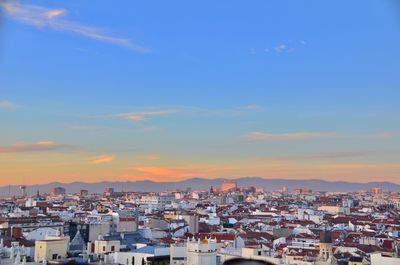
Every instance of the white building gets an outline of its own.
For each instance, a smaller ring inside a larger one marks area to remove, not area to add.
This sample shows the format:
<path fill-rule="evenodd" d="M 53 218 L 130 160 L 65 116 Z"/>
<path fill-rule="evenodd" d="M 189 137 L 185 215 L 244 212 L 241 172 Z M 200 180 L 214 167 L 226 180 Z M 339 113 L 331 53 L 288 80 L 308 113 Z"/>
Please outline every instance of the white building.
<path fill-rule="evenodd" d="M 399 265 L 400 263 L 400 258 L 392 257 L 388 257 L 384 256 L 383 257 L 381 253 L 373 253 L 375 254 L 371 254 L 371 265 Z"/>
<path fill-rule="evenodd" d="M 93 242 L 89 242 L 87 247 L 88 253 L 95 257 L 99 257 L 101 258 L 110 253 L 119 252 L 120 250 L 120 241 L 118 240 L 96 240 Z"/>
<path fill-rule="evenodd" d="M 186 253 L 187 247 L 183 244 L 172 244 L 170 248 L 170 265 L 186 265 L 186 257 L 187 251 Z"/>
<path fill-rule="evenodd" d="M 141 197 L 140 202 L 141 204 L 160 205 L 164 206 L 168 204 L 171 204 L 174 200 L 175 202 L 175 196 L 173 195 L 147 195 Z"/>
<path fill-rule="evenodd" d="M 205 264 L 210 265 L 216 265 L 217 261 L 217 243 L 215 239 L 207 239 L 199 240 L 201 239 L 196 240 L 193 238 L 192 240 L 188 240 L 186 252 L 187 252 L 187 260 L 186 265 L 203 265 Z"/>
<path fill-rule="evenodd" d="M 50 237 L 55 237 L 60 236 L 60 234 L 59 230 L 53 228 L 47 227 L 41 227 L 26 234 L 25 236 L 27 240 L 35 241 L 38 240 L 44 240 Z"/>
<path fill-rule="evenodd" d="M 168 263 L 170 259 L 169 252 L 170 254 L 170 247 L 163 247 L 149 246 L 145 245 L 129 252 L 117 252 L 113 255 L 114 263 L 128 265 L 138 265 L 147 264 L 151 262 L 158 262 L 160 265 L 164 260 L 164 264 Z"/>
<path fill-rule="evenodd" d="M 37 240 L 35 243 L 35 261 L 38 262 L 43 262 L 51 260 L 58 260 L 65 259 L 67 254 L 69 239 L 68 237 L 62 237 L 58 238 L 42 240 Z"/>

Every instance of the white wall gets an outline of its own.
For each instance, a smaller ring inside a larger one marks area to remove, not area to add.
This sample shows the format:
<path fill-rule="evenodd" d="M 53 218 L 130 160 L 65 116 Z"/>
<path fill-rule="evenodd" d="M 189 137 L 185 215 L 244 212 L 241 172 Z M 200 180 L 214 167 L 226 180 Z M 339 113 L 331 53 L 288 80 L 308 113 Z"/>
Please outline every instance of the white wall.
<path fill-rule="evenodd" d="M 382 257 L 381 253 L 377 253 L 375 254 L 371 254 L 371 265 L 399 265 L 400 263 L 400 258 L 388 257 Z"/>

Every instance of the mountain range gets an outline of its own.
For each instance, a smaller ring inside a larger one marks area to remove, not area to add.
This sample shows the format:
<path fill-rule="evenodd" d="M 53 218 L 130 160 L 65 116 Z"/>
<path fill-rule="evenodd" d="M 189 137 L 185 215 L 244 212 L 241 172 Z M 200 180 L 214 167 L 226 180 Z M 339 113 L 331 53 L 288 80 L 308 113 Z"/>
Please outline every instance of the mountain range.
<path fill-rule="evenodd" d="M 118 191 L 144 191 L 148 192 L 152 191 L 156 192 L 168 190 L 183 190 L 189 188 L 202 190 L 212 188 L 210 187 L 219 188 L 222 182 L 227 179 L 219 178 L 215 179 L 195 178 L 173 182 L 157 182 L 146 180 L 140 181 L 115 182 L 111 181 L 94 183 L 77 182 L 69 183 L 63 183 L 55 182 L 44 184 L 27 186 L 27 193 L 31 195 L 38 191 L 41 193 L 48 193 L 52 188 L 60 186 L 66 188 L 67 193 L 75 193 L 82 189 L 86 189 L 91 193 L 101 193 L 105 187 L 111 187 Z M 380 188 L 391 191 L 400 191 L 400 185 L 395 183 L 387 182 L 374 182 L 362 183 L 338 181 L 328 181 L 316 179 L 303 180 L 287 179 L 269 179 L 258 177 L 243 177 L 243 178 L 234 179 L 239 187 L 245 187 L 252 186 L 269 191 L 280 189 L 285 186 L 290 190 L 297 188 L 304 188 L 311 189 L 315 191 L 349 191 L 366 190 L 374 188 Z M 0 196 L 17 195 L 22 193 L 19 186 L 6 186 L 0 187 Z"/>

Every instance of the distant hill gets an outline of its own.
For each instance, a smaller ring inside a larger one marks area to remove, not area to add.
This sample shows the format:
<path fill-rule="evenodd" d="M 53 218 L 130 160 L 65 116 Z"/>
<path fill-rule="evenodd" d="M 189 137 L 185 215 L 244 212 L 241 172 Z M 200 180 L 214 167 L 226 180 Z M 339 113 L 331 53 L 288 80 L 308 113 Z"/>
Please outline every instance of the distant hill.
<path fill-rule="evenodd" d="M 59 186 L 65 187 L 68 193 L 75 193 L 82 189 L 85 189 L 92 193 L 101 193 L 105 187 L 112 187 L 117 191 L 153 191 L 155 192 L 167 190 L 185 189 L 189 187 L 193 189 L 208 189 L 212 186 L 217 189 L 225 179 L 220 178 L 216 179 L 192 178 L 186 180 L 174 182 L 133 181 L 129 182 L 110 182 L 88 183 L 81 182 L 65 183 L 52 182 L 48 184 L 27 186 L 27 190 L 28 194 L 35 194 L 38 189 L 42 193 L 47 193 L 53 188 Z M 377 187 L 391 191 L 400 191 L 400 185 L 388 182 L 378 182 L 360 183 L 337 181 L 333 182 L 315 179 L 305 180 L 283 179 L 269 179 L 258 177 L 246 177 L 235 179 L 239 187 L 243 187 L 252 186 L 270 191 L 276 190 L 285 186 L 290 190 L 297 188 L 306 188 L 318 191 L 350 191 L 365 190 Z M 4 196 L 18 194 L 22 194 L 18 186 L 5 186 L 0 188 L 0 196 Z"/>

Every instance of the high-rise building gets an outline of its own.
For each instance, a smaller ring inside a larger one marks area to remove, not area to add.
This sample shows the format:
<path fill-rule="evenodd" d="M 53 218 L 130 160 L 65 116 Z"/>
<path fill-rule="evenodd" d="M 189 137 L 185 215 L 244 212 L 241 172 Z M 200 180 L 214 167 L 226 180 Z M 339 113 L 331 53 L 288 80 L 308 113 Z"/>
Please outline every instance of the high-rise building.
<path fill-rule="evenodd" d="M 81 190 L 80 191 L 80 195 L 81 197 L 85 197 L 89 195 L 89 194 L 88 190 L 83 189 Z"/>
<path fill-rule="evenodd" d="M 20 189 L 22 192 L 22 196 L 25 197 L 27 196 L 27 192 L 26 189 L 27 189 L 25 185 L 21 185 L 20 188 Z"/>
<path fill-rule="evenodd" d="M 223 192 L 227 192 L 232 191 L 237 189 L 237 185 L 235 181 L 231 180 L 225 180 L 221 185 L 221 191 Z"/>
<path fill-rule="evenodd" d="M 107 188 L 104 188 L 104 196 L 112 196 L 114 193 L 114 188 L 109 187 L 105 187 Z"/>
<path fill-rule="evenodd" d="M 372 193 L 377 194 L 382 194 L 383 192 L 382 188 L 372 188 L 371 191 Z"/>
<path fill-rule="evenodd" d="M 64 196 L 66 193 L 66 189 L 62 187 L 56 187 L 51 190 L 51 195 L 54 196 Z"/>

